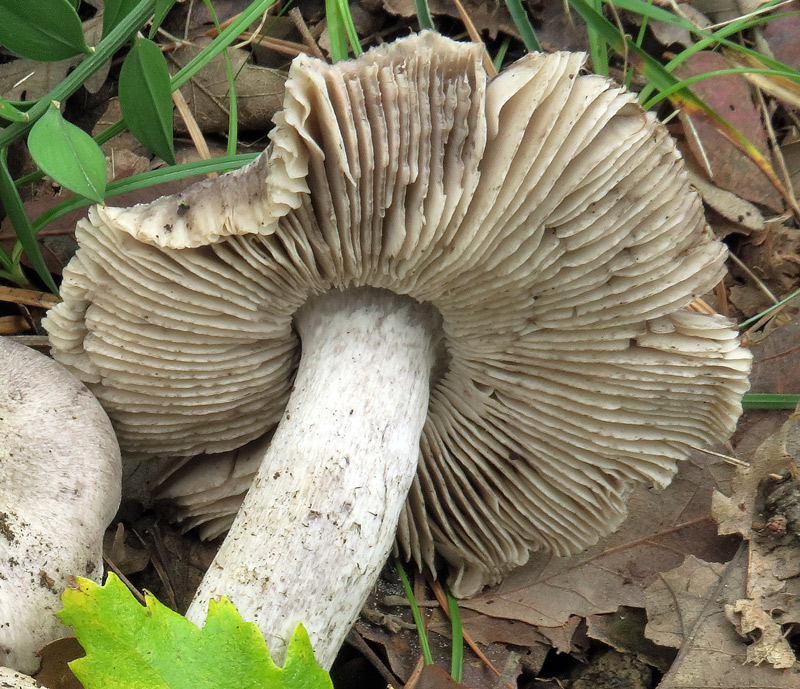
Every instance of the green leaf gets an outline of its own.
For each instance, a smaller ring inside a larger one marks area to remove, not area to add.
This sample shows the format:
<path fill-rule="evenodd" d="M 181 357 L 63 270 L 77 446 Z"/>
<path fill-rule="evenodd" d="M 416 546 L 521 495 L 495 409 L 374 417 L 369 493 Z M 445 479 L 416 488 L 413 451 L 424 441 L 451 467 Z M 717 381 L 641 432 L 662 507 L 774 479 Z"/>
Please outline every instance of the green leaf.
<path fill-rule="evenodd" d="M 29 119 L 29 115 L 25 112 L 21 111 L 4 98 L 0 97 L 0 118 L 15 122 L 27 122 Z"/>
<path fill-rule="evenodd" d="M 31 129 L 28 138 L 28 148 L 36 164 L 48 175 L 59 184 L 76 193 L 100 203 L 104 200 L 106 178 L 106 164 L 103 152 L 91 136 L 63 118 L 55 102 L 50 107 Z"/>
<path fill-rule="evenodd" d="M 800 402 L 800 394 L 780 393 L 745 393 L 742 400 L 742 405 L 744 409 L 777 409 L 794 410 Z"/>
<path fill-rule="evenodd" d="M 103 15 L 102 37 L 105 38 L 136 6 L 139 0 L 105 0 Z"/>
<path fill-rule="evenodd" d="M 170 164 L 175 164 L 173 133 L 173 105 L 171 95 L 170 77 L 166 61 L 157 44 L 147 39 L 138 38 L 124 62 L 120 73 L 119 86 L 119 100 L 123 116 L 131 131 L 141 143 L 154 153 Z"/>
<path fill-rule="evenodd" d="M 67 0 L 0 0 L 0 44 L 22 57 L 43 62 L 51 62 L 66 59 L 82 53 L 92 54 L 85 42 L 81 21 L 74 6 Z"/>
<path fill-rule="evenodd" d="M 86 652 L 86 657 L 70 663 L 70 667 L 86 689 L 333 689 L 328 674 L 316 664 L 308 637 L 302 625 L 298 625 L 288 645 L 285 665 L 281 669 L 272 662 L 263 639 L 254 623 L 244 622 L 228 599 L 210 602 L 207 622 L 202 630 L 149 595 L 144 606 L 139 604 L 121 581 L 112 572 L 103 587 L 85 579 L 78 579 L 79 590 L 67 589 L 62 596 L 64 608 L 58 615 L 64 624 L 72 626 L 78 640 Z"/>
<path fill-rule="evenodd" d="M 7 148 L 0 150 L 0 199 L 19 240 L 36 272 L 54 294 L 59 294 L 56 285 L 46 266 L 28 215 L 7 166 Z M 18 276 L 24 277 L 19 270 L 18 253 L 13 262 Z"/>
<path fill-rule="evenodd" d="M 176 1 L 177 0 L 156 0 L 155 11 L 148 38 L 153 39 L 166 16 L 172 8 Z"/>

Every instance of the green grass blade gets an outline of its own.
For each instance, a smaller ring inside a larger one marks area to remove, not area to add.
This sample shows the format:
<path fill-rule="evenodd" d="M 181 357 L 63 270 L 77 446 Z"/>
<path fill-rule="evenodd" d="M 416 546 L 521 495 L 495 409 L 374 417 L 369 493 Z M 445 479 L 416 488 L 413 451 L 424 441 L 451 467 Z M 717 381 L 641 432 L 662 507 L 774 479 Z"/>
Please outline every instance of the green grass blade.
<path fill-rule="evenodd" d="M 743 397 L 742 404 L 744 409 L 753 409 L 768 410 L 773 409 L 790 410 L 794 410 L 800 402 L 800 394 L 757 393 L 746 393 Z"/>
<path fill-rule="evenodd" d="M 541 52 L 541 47 L 527 13 L 522 5 L 521 0 L 506 0 L 506 4 L 510 14 L 528 52 Z"/>
<path fill-rule="evenodd" d="M 155 10 L 153 19 L 148 38 L 153 40 L 166 16 L 172 8 L 176 1 L 177 0 L 156 0 Z"/>
<path fill-rule="evenodd" d="M 492 61 L 494 67 L 497 72 L 500 72 L 509 46 L 511 41 L 511 36 L 506 36 L 499 49 Z"/>
<path fill-rule="evenodd" d="M 592 21 L 584 17 L 586 21 L 589 41 L 591 58 L 593 71 L 604 76 L 609 76 L 608 51 L 608 42 L 602 29 Z M 596 14 L 602 19 L 604 19 L 602 12 L 602 0 L 589 0 L 589 4 Z"/>
<path fill-rule="evenodd" d="M 21 198 L 8 169 L 7 162 L 7 149 L 1 149 L 0 154 L 0 196 L 5 210 L 17 235 L 19 241 L 22 245 L 32 265 L 42 280 L 54 294 L 59 294 L 53 279 L 46 266 L 32 226 Z"/>
<path fill-rule="evenodd" d="M 427 29 L 435 30 L 435 28 L 429 6 L 428 0 L 414 0 L 415 8 L 420 30 Z"/>
<path fill-rule="evenodd" d="M 273 5 L 276 4 L 276 0 L 257 0 L 238 16 L 236 20 L 226 27 L 203 51 L 190 61 L 172 77 L 171 86 L 173 91 L 181 87 L 186 83 L 215 57 L 220 53 L 256 20 L 262 14 Z"/>
<path fill-rule="evenodd" d="M 229 53 L 226 47 L 223 53 L 226 69 L 226 77 L 228 82 L 229 106 L 228 120 L 229 120 L 226 154 L 231 156 L 236 154 L 238 139 L 238 104 L 236 94 L 235 79 Z M 218 33 L 222 31 L 216 13 L 210 0 L 205 0 L 205 3 L 211 15 Z"/>
<path fill-rule="evenodd" d="M 421 615 L 409 581 L 405 571 L 400 561 L 396 559 L 395 562 L 396 568 L 400 577 L 411 608 L 412 614 L 416 624 L 423 655 L 426 664 L 432 665 L 433 661 Z"/>
<path fill-rule="evenodd" d="M 739 324 L 739 329 L 744 329 L 755 323 L 761 319 L 784 305 L 799 295 L 800 295 L 800 288 L 764 311 L 746 320 Z"/>
<path fill-rule="evenodd" d="M 349 8 L 348 0 L 335 0 L 338 7 L 339 15 L 354 56 L 357 57 L 363 53 L 354 23 L 352 15 Z"/>
<path fill-rule="evenodd" d="M 461 683 L 463 675 L 463 656 L 464 648 L 463 631 L 458 603 L 456 599 L 446 587 L 445 589 L 448 606 L 448 610 L 451 621 L 452 642 L 451 673 L 452 678 L 457 682 Z"/>
<path fill-rule="evenodd" d="M 348 55 L 347 46 L 346 35 L 338 9 L 337 0 L 325 0 L 327 23 L 332 63 L 347 59 Z"/>
<path fill-rule="evenodd" d="M 661 101 L 684 89 L 693 84 L 712 77 L 736 74 L 742 75 L 751 74 L 761 74 L 782 77 L 794 80 L 794 75 L 790 72 L 781 71 L 773 69 L 749 68 L 726 68 L 692 76 L 677 82 L 672 86 L 662 91 L 641 105 L 645 109 L 650 109 Z"/>

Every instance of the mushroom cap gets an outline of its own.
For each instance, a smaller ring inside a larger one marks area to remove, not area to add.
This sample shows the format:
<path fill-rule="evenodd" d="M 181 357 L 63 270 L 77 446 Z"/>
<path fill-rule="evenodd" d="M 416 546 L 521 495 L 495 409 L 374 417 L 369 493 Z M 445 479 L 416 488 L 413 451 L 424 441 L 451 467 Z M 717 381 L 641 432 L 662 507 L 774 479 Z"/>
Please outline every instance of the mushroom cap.
<path fill-rule="evenodd" d="M 691 446 L 722 440 L 734 430 L 751 360 L 727 319 L 682 310 L 723 276 L 726 251 L 705 225 L 700 199 L 690 188 L 682 161 L 665 129 L 626 90 L 599 75 L 579 75 L 585 56 L 573 53 L 529 54 L 489 82 L 481 64 L 481 46 L 452 41 L 426 31 L 332 66 L 300 55 L 293 63 L 268 151 L 237 179 L 265 182 L 249 196 L 241 220 L 224 181 L 202 183 L 208 209 L 219 192 L 221 214 L 196 225 L 180 195 L 130 209 L 94 208 L 75 232 L 81 247 L 65 272 L 62 303 L 46 321 L 56 357 L 88 382 L 110 414 L 125 452 L 184 455 L 230 451 L 265 433 L 278 422 L 290 389 L 299 351 L 291 316 L 313 294 L 369 284 L 434 305 L 442 316 L 447 358 L 431 392 L 428 418 L 420 443 L 419 470 L 400 522 L 397 544 L 419 564 L 433 566 L 436 551 L 452 564 L 451 588 L 466 596 L 527 561 L 531 549 L 567 554 L 581 550 L 618 526 L 625 514 L 625 496 L 635 481 L 666 485 Z M 256 201 L 270 222 L 251 222 Z M 188 225 L 176 232 L 178 216 Z"/>
<path fill-rule="evenodd" d="M 102 574 L 102 540 L 105 529 L 112 519 L 120 502 L 121 463 L 119 450 L 110 421 L 89 390 L 60 364 L 7 338 L 0 338 L 0 663 L 30 673 L 39 665 L 34 653 L 50 641 L 69 634 L 53 613 L 61 609 L 61 595 L 73 576 L 83 576 L 98 581 Z"/>

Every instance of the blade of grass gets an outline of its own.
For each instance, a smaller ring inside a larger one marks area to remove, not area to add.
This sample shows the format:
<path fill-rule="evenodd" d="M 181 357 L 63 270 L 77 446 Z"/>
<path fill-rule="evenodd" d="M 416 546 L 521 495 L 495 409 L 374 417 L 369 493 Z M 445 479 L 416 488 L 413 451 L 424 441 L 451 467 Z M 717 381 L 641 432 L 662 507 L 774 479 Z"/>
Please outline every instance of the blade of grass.
<path fill-rule="evenodd" d="M 603 36 L 602 32 L 595 30 L 593 26 L 587 22 L 587 26 L 589 33 L 590 52 L 594 71 L 600 75 L 609 76 L 608 51 L 608 46 L 607 42 Z M 590 0 L 593 9 L 602 17 L 602 0 Z"/>
<path fill-rule="evenodd" d="M 411 608 L 412 614 L 416 624 L 423 655 L 426 664 L 432 665 L 433 661 L 421 615 L 409 581 L 405 571 L 400 561 L 396 559 L 395 565 L 401 580 Z"/>
<path fill-rule="evenodd" d="M 745 393 L 742 402 L 743 409 L 759 409 L 763 410 L 774 409 L 783 409 L 794 410 L 800 402 L 800 394 L 757 393 Z"/>
<path fill-rule="evenodd" d="M 744 321 L 738 325 L 739 329 L 742 330 L 746 328 L 772 312 L 780 308 L 793 299 L 800 295 L 800 288 L 762 312 Z"/>
<path fill-rule="evenodd" d="M 335 0 L 338 8 L 340 18 L 343 25 L 354 56 L 357 57 L 363 53 L 355 27 L 353 18 L 349 8 L 348 0 Z"/>
<path fill-rule="evenodd" d="M 793 75 L 788 72 L 780 71 L 769 68 L 728 68 L 704 73 L 697 75 L 678 81 L 672 86 L 660 92 L 641 105 L 645 110 L 650 109 L 663 100 L 668 98 L 675 93 L 695 83 L 717 76 L 721 76 L 735 74 L 745 75 L 750 74 L 762 74 L 774 76 L 779 76 L 793 79 Z"/>
<path fill-rule="evenodd" d="M 47 268 L 30 221 L 21 198 L 7 166 L 7 149 L 1 149 L 0 154 L 0 197 L 3 201 L 3 205 L 20 242 L 37 273 L 46 285 L 54 294 L 58 295 L 58 290 L 52 277 Z M 30 284 L 23 274 L 24 283 L 22 287 Z"/>
<path fill-rule="evenodd" d="M 229 121 L 226 154 L 231 156 L 236 154 L 238 139 L 238 106 L 236 94 L 235 79 L 228 49 L 223 51 L 223 53 L 226 69 L 226 75 L 228 83 L 229 103 L 229 112 L 228 117 Z M 211 15 L 218 32 L 222 31 L 216 14 L 210 0 L 205 0 L 205 4 Z"/>
<path fill-rule="evenodd" d="M 682 88 L 671 95 L 670 100 L 676 107 L 681 108 L 690 116 L 710 118 L 715 124 L 716 129 L 752 160 L 775 188 L 780 192 L 786 203 L 798 219 L 800 219 L 800 208 L 795 200 L 787 191 L 764 155 L 753 146 L 742 133 L 687 88 Z M 664 91 L 673 87 L 679 80 L 668 72 L 660 63 L 625 36 L 621 35 L 617 28 L 592 8 L 587 0 L 569 0 L 571 7 L 596 29 L 617 53 L 628 58 L 632 65 L 640 71 L 659 91 Z"/>
<path fill-rule="evenodd" d="M 507 52 L 509 46 L 511 41 L 511 36 L 506 36 L 497 53 L 492 61 L 494 68 L 496 73 L 500 71 Z"/>
<path fill-rule="evenodd" d="M 428 3 L 428 0 L 414 0 L 416 14 L 418 19 L 419 26 L 421 30 L 428 29 L 434 30 L 435 28 Z"/>
<path fill-rule="evenodd" d="M 248 9 L 244 11 L 233 21 L 200 53 L 191 60 L 173 76 L 171 83 L 172 90 L 179 88 L 186 83 L 223 50 L 262 14 L 274 4 L 277 0 L 256 0 Z"/>
<path fill-rule="evenodd" d="M 521 0 L 506 0 L 506 5 L 517 29 L 528 52 L 541 52 L 541 47 L 527 13 L 522 5 Z M 495 67 L 499 70 L 499 66 Z"/>
<path fill-rule="evenodd" d="M 339 12 L 336 0 L 325 0 L 326 12 L 331 59 L 333 63 L 347 59 L 348 55 L 347 49 L 346 36 Z"/>
<path fill-rule="evenodd" d="M 451 676 L 457 682 L 461 683 L 463 675 L 463 655 L 464 647 L 463 632 L 458 602 L 447 587 L 445 591 L 447 599 L 449 615 L 451 622 L 452 645 L 451 664 Z"/>

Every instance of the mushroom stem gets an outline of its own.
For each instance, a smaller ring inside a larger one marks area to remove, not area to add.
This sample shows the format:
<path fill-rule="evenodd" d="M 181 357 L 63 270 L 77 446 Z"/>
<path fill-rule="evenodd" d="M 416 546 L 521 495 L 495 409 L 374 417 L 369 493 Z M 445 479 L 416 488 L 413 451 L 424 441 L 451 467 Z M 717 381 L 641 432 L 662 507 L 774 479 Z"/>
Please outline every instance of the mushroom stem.
<path fill-rule="evenodd" d="M 327 294 L 309 301 L 294 318 L 302 343 L 302 355 L 292 392 L 283 417 L 239 513 L 187 612 L 187 617 L 200 625 L 205 619 L 209 599 L 222 594 L 230 599 L 245 619 L 257 622 L 275 662 L 282 662 L 287 642 L 297 624 L 302 622 L 309 633 L 318 663 L 328 669 L 374 584 L 391 549 L 401 511 L 417 467 L 420 437 L 427 413 L 431 372 L 439 333 L 432 308 L 385 291 L 368 288 Z"/>

